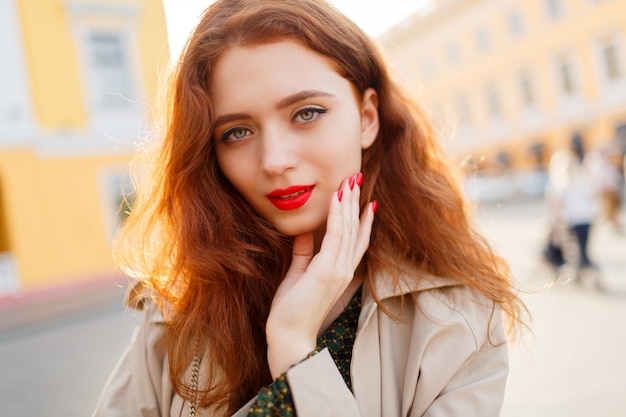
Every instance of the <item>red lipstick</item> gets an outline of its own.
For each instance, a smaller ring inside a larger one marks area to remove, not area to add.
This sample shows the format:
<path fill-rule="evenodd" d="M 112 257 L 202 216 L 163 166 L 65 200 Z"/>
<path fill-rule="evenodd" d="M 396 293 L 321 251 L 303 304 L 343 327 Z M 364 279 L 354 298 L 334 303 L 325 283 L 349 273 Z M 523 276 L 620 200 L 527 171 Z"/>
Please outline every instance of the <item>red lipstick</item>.
<path fill-rule="evenodd" d="M 315 185 L 295 185 L 282 189 L 277 189 L 266 195 L 266 196 L 274 206 L 281 210 L 294 210 L 304 205 L 308 200 L 312 194 Z"/>

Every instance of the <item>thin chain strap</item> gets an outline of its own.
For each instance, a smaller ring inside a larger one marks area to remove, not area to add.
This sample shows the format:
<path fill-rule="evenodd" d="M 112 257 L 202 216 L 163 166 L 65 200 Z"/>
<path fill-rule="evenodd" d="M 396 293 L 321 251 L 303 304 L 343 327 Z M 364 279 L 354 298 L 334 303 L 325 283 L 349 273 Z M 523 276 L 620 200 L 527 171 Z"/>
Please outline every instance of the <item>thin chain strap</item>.
<path fill-rule="evenodd" d="M 193 391 L 191 401 L 190 408 L 190 412 L 189 417 L 196 417 L 197 404 L 198 384 L 200 362 L 200 358 L 197 353 L 195 353 L 192 362 L 192 372 L 190 384 L 190 389 Z"/>

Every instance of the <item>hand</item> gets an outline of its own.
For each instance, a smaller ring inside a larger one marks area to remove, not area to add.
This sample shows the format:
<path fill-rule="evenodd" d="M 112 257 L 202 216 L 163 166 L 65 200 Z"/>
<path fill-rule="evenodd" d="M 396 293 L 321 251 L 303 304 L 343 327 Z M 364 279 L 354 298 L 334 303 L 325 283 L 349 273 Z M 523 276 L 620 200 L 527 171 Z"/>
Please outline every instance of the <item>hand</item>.
<path fill-rule="evenodd" d="M 276 378 L 283 373 L 292 365 L 304 359 L 316 346 L 317 335 L 324 320 L 353 279 L 355 271 L 368 247 L 374 215 L 375 203 L 370 203 L 363 214 L 359 217 L 359 205 L 360 189 L 355 176 L 343 182 L 339 191 L 332 195 L 325 234 L 318 253 L 314 257 L 314 240 L 312 231 L 295 237 L 292 262 L 285 278 L 279 287 L 273 300 L 266 327 L 266 333 L 268 344 L 268 361 L 272 376 Z"/>

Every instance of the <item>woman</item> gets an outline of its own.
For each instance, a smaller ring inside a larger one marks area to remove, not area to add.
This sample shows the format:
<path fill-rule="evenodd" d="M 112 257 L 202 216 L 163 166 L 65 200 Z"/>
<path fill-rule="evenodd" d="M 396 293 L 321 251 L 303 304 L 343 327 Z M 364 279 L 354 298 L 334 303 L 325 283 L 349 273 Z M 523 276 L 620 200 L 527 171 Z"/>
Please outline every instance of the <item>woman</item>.
<path fill-rule="evenodd" d="M 137 199 L 116 246 L 119 263 L 136 280 L 128 304 L 144 310 L 144 320 L 106 386 L 96 410 L 95 416 L 254 415 L 342 416 L 499 415 L 507 372 L 507 349 L 502 320 L 503 311 L 511 328 L 518 326 L 523 307 L 509 283 L 507 266 L 472 229 L 462 195 L 426 118 L 391 79 L 379 52 L 360 29 L 321 0 L 224 0 L 210 5 L 189 39 L 171 79 L 162 140 L 145 153 L 150 168 L 138 178 Z"/>

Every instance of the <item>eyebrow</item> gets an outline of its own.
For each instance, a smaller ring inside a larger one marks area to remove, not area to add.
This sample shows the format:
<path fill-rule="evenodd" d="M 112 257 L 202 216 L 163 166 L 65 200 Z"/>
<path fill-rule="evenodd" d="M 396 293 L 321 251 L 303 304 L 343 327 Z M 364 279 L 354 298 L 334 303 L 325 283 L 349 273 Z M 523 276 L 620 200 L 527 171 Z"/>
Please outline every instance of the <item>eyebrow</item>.
<path fill-rule="evenodd" d="M 312 98 L 321 97 L 332 97 L 332 94 L 325 92 L 317 90 L 305 90 L 291 95 L 284 98 L 280 100 L 276 106 L 279 110 L 294 104 L 301 101 Z"/>
<path fill-rule="evenodd" d="M 304 90 L 283 98 L 276 104 L 276 109 L 280 110 L 299 102 L 312 98 L 323 97 L 333 97 L 333 94 L 318 90 Z M 232 113 L 217 117 L 213 126 L 219 126 L 234 121 L 252 118 L 247 113 Z"/>

